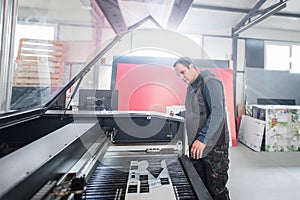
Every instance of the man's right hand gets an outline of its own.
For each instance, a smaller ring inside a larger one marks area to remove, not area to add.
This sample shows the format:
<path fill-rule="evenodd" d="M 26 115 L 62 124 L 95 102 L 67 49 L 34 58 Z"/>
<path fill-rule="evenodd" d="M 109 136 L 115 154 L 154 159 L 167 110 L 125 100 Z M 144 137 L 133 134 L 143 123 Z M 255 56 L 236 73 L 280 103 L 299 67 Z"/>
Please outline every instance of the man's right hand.
<path fill-rule="evenodd" d="M 191 150 L 190 154 L 191 152 L 191 157 L 195 159 L 197 159 L 202 158 L 203 152 L 206 145 L 198 140 L 195 140 L 193 144 L 192 145 Z"/>

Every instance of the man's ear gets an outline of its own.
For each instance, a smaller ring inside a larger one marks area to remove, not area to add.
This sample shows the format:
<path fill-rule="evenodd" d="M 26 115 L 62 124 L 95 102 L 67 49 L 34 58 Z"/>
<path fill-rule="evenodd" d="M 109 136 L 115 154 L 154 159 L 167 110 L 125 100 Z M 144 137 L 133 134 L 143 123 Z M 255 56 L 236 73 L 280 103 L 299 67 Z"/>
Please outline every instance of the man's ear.
<path fill-rule="evenodd" d="M 190 65 L 186 68 L 191 69 L 193 68 L 193 64 L 188 64 Z"/>

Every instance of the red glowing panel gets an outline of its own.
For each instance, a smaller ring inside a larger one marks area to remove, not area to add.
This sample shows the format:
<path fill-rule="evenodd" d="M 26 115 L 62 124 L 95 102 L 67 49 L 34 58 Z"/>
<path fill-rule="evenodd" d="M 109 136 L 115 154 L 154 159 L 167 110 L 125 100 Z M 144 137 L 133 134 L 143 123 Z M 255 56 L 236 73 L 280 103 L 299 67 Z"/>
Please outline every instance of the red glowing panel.
<path fill-rule="evenodd" d="M 116 79 L 116 88 L 119 92 L 119 98 L 118 106 L 119 110 L 138 110 L 155 111 L 166 112 L 166 106 L 175 105 L 184 105 L 185 94 L 185 90 L 186 86 L 177 76 L 172 67 L 159 65 L 149 65 L 127 64 L 118 64 L 118 67 Z"/>

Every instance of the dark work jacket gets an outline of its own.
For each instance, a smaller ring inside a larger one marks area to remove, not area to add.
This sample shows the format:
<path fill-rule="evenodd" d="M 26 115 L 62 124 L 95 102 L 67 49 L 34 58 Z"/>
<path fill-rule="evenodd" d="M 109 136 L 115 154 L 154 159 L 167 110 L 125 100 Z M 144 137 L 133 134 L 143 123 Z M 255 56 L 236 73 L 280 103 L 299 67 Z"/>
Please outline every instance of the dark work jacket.
<path fill-rule="evenodd" d="M 206 146 L 203 153 L 204 158 L 212 149 L 216 145 L 228 144 L 229 140 L 229 133 L 226 118 L 225 103 L 223 87 L 221 81 L 215 78 L 214 74 L 207 70 L 205 70 L 200 72 L 199 76 L 195 80 L 195 81 L 188 86 L 187 91 L 185 103 L 186 110 L 185 114 L 187 134 L 188 136 L 188 141 L 189 147 L 196 139 L 207 145 Z"/>

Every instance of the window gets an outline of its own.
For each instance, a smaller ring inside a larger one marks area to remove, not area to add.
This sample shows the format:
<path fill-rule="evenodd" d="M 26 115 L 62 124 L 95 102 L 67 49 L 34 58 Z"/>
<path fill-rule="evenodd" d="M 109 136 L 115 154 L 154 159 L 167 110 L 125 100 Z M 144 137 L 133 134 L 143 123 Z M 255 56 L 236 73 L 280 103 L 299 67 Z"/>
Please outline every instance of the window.
<path fill-rule="evenodd" d="M 11 93 L 10 108 L 12 110 L 21 110 L 43 105 L 52 97 L 52 88 L 50 88 L 54 83 L 54 81 L 59 82 L 59 78 L 57 71 L 57 62 L 53 64 L 56 60 L 54 60 L 56 57 L 50 54 L 58 53 L 62 52 L 55 49 L 54 44 L 47 42 L 54 39 L 55 35 L 55 26 L 30 25 L 16 24 L 14 54 L 14 63 L 13 80 Z M 53 63 L 51 59 L 53 59 Z"/>
<path fill-rule="evenodd" d="M 14 55 L 16 58 L 19 45 L 19 42 L 21 38 L 35 39 L 46 40 L 54 40 L 55 34 L 55 27 L 53 26 L 47 26 L 29 25 L 17 24 L 16 27 L 15 38 L 15 42 Z"/>
<path fill-rule="evenodd" d="M 285 43 L 273 42 L 267 42 L 265 46 L 265 69 L 268 70 L 274 70 L 289 71 L 292 73 L 300 73 L 300 45 L 289 44 Z"/>
<path fill-rule="evenodd" d="M 280 70 L 285 71 L 290 69 L 290 47 L 287 45 L 271 45 L 267 44 L 265 50 L 266 51 L 265 56 L 266 61 L 265 65 L 265 69 L 268 70 Z"/>
<path fill-rule="evenodd" d="M 289 70 L 293 73 L 300 73 L 300 45 L 292 45 L 291 64 L 291 70 Z"/>

